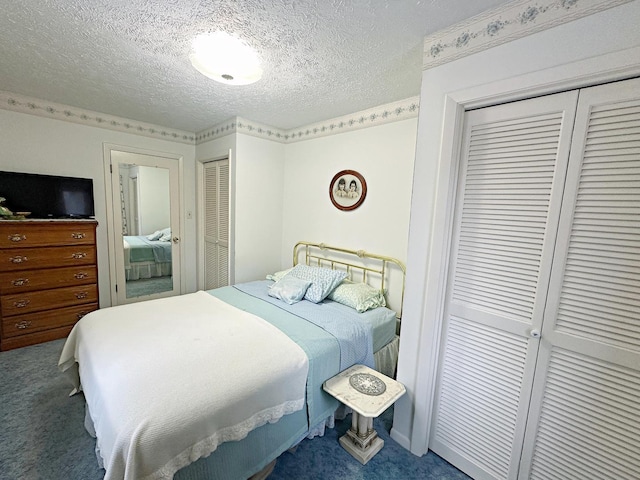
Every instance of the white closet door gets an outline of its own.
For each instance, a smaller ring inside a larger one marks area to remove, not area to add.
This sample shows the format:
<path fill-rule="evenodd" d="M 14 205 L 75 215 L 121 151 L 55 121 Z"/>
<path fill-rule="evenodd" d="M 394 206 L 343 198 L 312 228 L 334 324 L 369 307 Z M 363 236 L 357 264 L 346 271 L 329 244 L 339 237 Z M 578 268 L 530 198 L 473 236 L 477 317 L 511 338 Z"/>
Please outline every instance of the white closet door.
<path fill-rule="evenodd" d="M 220 160 L 204 164 L 204 251 L 205 256 L 204 269 L 205 289 L 211 289 L 228 285 L 229 279 L 229 160 Z"/>
<path fill-rule="evenodd" d="M 521 479 L 561 479 L 565 480 L 640 479 L 640 79 L 581 90 L 549 293 L 544 319 L 540 352 L 521 471 Z"/>
<path fill-rule="evenodd" d="M 460 173 L 439 370 L 430 448 L 435 452 L 477 479 L 516 479 L 538 347 L 537 332 L 541 327 L 548 282 L 578 93 L 571 92 L 473 111 L 466 114 L 462 164 Z"/>

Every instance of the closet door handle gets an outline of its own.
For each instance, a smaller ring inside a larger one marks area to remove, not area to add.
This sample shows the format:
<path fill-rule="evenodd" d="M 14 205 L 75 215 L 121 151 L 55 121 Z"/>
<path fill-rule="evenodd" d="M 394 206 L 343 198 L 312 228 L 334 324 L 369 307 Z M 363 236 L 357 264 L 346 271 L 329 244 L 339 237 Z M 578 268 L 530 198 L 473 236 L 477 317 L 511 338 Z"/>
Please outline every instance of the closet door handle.
<path fill-rule="evenodd" d="M 539 330 L 537 329 L 531 329 L 529 333 L 531 338 L 540 338 L 541 336 L 541 334 Z"/>

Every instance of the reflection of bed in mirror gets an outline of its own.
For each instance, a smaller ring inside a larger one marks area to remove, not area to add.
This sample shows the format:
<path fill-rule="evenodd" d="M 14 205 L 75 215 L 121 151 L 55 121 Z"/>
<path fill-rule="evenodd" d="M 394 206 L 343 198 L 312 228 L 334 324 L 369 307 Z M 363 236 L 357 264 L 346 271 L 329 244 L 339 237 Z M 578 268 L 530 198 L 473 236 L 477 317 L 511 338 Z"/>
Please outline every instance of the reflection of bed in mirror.
<path fill-rule="evenodd" d="M 149 240 L 147 236 L 123 236 L 124 257 L 126 281 L 131 281 L 159 277 L 169 276 L 172 274 L 171 251 L 172 245 L 170 239 L 165 241 L 161 240 Z"/>

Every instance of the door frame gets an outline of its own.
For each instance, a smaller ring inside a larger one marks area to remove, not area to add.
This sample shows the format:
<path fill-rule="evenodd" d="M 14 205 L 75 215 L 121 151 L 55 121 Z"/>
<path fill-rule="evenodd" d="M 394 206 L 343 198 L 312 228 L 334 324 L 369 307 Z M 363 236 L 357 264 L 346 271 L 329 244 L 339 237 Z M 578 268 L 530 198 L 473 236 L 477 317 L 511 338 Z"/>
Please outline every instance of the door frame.
<path fill-rule="evenodd" d="M 447 84 L 434 91 L 430 95 L 442 95 L 444 107 L 439 115 L 428 109 L 420 109 L 419 128 L 439 122 L 432 132 L 418 137 L 414 178 L 414 186 L 423 183 L 436 185 L 433 190 L 423 187 L 421 191 L 414 190 L 412 201 L 412 212 L 423 210 L 425 205 L 433 205 L 433 215 L 421 225 L 411 222 L 409 236 L 408 263 L 413 267 L 407 271 L 407 287 L 403 326 L 403 348 L 399 355 L 398 380 L 404 383 L 410 393 L 396 403 L 391 437 L 415 455 L 421 456 L 427 453 L 431 435 L 432 419 L 446 295 L 447 273 L 450 260 L 450 248 L 464 113 L 468 110 L 640 76 L 640 63 L 630 64 L 630 58 L 640 58 L 640 47 L 633 47 L 626 50 L 611 52 L 576 61 L 489 82 L 483 77 L 482 83 L 456 90 L 449 90 Z M 422 92 L 431 84 L 424 73 L 423 77 Z M 435 171 L 434 182 L 426 181 L 432 174 L 433 167 Z"/>
<path fill-rule="evenodd" d="M 109 283 L 110 305 L 115 306 L 125 302 L 119 302 L 116 288 L 118 277 L 118 271 L 116 243 L 116 235 L 122 235 L 120 226 L 116 225 L 114 209 L 115 209 L 112 181 L 113 177 L 111 172 L 112 158 L 112 152 L 118 152 L 159 157 L 177 162 L 177 171 L 178 193 L 177 198 L 170 199 L 177 202 L 177 211 L 182 213 L 183 197 L 183 162 L 184 158 L 182 155 L 108 143 L 103 143 L 103 158 L 106 208 L 109 272 Z M 184 253 L 183 235 L 184 231 L 184 216 L 179 213 L 179 231 L 177 236 L 181 239 L 178 244 L 179 260 L 179 284 L 177 289 L 179 294 L 185 291 L 185 286 Z"/>
<path fill-rule="evenodd" d="M 196 160 L 196 190 L 197 234 L 197 288 L 201 290 L 205 287 L 204 267 L 205 255 L 204 250 L 205 246 L 204 241 L 204 217 L 205 213 L 204 202 L 204 164 L 206 163 L 224 160 L 229 160 L 229 237 L 228 242 L 229 264 L 229 285 L 235 284 L 235 196 L 233 187 L 235 184 L 235 163 L 233 160 L 233 152 L 231 147 L 226 154 Z"/>

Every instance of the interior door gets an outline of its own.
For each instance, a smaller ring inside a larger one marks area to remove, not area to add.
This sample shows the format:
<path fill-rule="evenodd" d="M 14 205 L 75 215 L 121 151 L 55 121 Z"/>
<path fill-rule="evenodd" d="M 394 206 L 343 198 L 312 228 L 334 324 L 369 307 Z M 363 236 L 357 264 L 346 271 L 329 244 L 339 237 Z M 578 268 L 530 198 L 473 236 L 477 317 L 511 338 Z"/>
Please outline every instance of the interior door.
<path fill-rule="evenodd" d="M 112 293 L 112 304 L 121 304 L 181 294 L 181 273 L 179 164 L 176 159 L 156 155 L 110 150 L 110 171 L 113 206 L 113 253 L 114 259 L 112 276 L 115 280 L 115 299 Z"/>
<path fill-rule="evenodd" d="M 528 423 L 520 479 L 638 479 L 640 470 L 640 78 L 581 90 L 553 267 L 542 332 L 540 352 Z"/>
<path fill-rule="evenodd" d="M 203 194 L 204 254 L 204 289 L 206 290 L 229 285 L 229 234 L 230 180 L 229 159 L 207 162 L 203 164 Z"/>
<path fill-rule="evenodd" d="M 476 479 L 513 479 L 517 477 L 547 291 L 577 99 L 576 91 L 466 112 L 463 153 L 457 193 L 456 210 L 441 349 L 435 399 L 433 425 L 429 446 L 432 450 Z"/>

